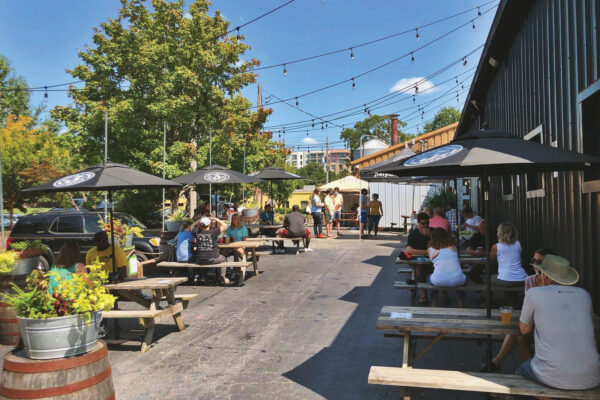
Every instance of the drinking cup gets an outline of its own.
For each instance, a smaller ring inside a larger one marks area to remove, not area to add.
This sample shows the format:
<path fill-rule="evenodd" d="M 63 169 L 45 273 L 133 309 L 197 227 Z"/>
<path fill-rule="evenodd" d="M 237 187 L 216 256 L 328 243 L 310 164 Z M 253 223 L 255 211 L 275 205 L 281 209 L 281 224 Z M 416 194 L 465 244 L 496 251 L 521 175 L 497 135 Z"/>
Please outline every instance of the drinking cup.
<path fill-rule="evenodd" d="M 230 237 L 225 237 L 225 244 L 229 244 L 230 242 Z"/>
<path fill-rule="evenodd" d="M 510 324 L 511 323 L 512 315 L 512 307 L 506 306 L 504 307 L 500 307 L 501 319 L 502 323 L 506 324 Z"/>

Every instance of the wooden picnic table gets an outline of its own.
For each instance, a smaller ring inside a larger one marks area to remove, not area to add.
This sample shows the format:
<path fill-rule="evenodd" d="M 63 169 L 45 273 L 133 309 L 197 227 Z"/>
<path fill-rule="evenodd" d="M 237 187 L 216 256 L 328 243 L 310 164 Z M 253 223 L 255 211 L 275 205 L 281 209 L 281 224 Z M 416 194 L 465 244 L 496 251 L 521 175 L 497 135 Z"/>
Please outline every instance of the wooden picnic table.
<path fill-rule="evenodd" d="M 403 227 L 404 233 L 407 233 L 408 231 L 408 227 L 409 223 L 407 222 L 409 218 L 410 220 L 411 218 L 411 216 L 409 215 L 401 215 L 401 216 L 403 219 Z M 412 225 L 412 223 L 409 224 Z"/>
<path fill-rule="evenodd" d="M 396 260 L 396 264 L 406 264 L 412 269 L 411 273 L 411 277 L 414 281 L 415 277 L 415 271 L 417 266 L 433 265 L 433 261 L 427 257 L 420 257 L 409 260 L 403 260 L 398 257 Z M 485 265 L 486 263 L 486 258 L 482 257 L 470 256 L 460 256 L 459 261 L 462 269 L 466 269 L 465 266 L 474 264 Z"/>
<path fill-rule="evenodd" d="M 151 345 L 155 324 L 167 317 L 172 317 L 180 332 L 185 329 L 181 313 L 184 308 L 182 302 L 176 299 L 175 292 L 178 285 L 187 281 L 187 277 L 163 277 L 161 278 L 149 278 L 129 280 L 120 283 L 103 285 L 104 287 L 112 293 L 126 299 L 134 302 L 145 308 L 142 310 L 112 310 L 103 312 L 103 318 L 139 318 L 141 324 L 145 329 L 145 333 L 140 352 L 144 353 L 149 350 Z M 140 291 L 144 289 L 151 290 L 152 299 L 145 298 Z M 160 304 L 161 301 L 166 301 L 168 305 L 163 308 Z"/>
<path fill-rule="evenodd" d="M 228 245 L 224 243 L 217 246 L 221 249 L 233 249 L 242 248 L 245 250 L 243 256 L 243 261 L 247 261 L 247 253 L 251 253 L 252 257 L 252 262 L 255 276 L 258 276 L 259 273 L 257 261 L 256 248 L 264 244 L 264 241 L 257 240 L 249 241 L 247 240 L 245 241 L 230 242 Z"/>

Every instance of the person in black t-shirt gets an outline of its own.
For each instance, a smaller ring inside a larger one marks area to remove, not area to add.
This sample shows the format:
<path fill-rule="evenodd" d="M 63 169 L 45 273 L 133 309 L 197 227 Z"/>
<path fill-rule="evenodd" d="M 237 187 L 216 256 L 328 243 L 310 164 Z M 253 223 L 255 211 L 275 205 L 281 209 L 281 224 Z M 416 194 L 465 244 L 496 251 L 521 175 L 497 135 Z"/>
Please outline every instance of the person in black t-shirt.
<path fill-rule="evenodd" d="M 413 256 L 428 257 L 427 250 L 430 239 L 429 216 L 425 213 L 419 213 L 417 216 L 417 229 L 413 229 L 410 233 L 407 240 L 407 246 L 406 251 Z M 426 282 L 427 276 L 433 272 L 433 267 L 430 265 L 418 265 L 415 269 L 415 276 L 418 282 Z M 427 299 L 427 291 L 423 290 L 420 296 L 419 302 L 422 304 L 426 303 Z"/>
<path fill-rule="evenodd" d="M 196 263 L 200 265 L 209 265 L 222 263 L 226 260 L 224 256 L 220 254 L 217 241 L 219 235 L 223 234 L 227 228 L 227 226 L 224 222 L 217 218 L 202 217 L 197 221 L 192 224 L 192 228 L 198 225 L 199 228 L 196 234 L 197 244 Z M 218 279 L 221 284 L 227 283 L 227 279 L 225 277 L 225 268 L 216 268 Z M 216 226 L 212 224 L 216 222 Z"/>
<path fill-rule="evenodd" d="M 466 242 L 466 253 L 470 255 L 482 257 L 486 256 L 485 255 L 485 221 L 482 219 L 478 226 L 479 231 L 473 234 L 471 238 Z"/>

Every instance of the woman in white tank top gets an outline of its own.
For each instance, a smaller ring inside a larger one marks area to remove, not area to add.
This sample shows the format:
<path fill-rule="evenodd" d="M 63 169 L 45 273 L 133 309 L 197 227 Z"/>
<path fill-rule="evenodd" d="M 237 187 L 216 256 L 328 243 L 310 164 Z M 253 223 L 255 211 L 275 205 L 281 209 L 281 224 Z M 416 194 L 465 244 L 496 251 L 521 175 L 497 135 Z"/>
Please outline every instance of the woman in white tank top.
<path fill-rule="evenodd" d="M 462 272 L 454 239 L 450 233 L 442 228 L 435 228 L 431 230 L 431 239 L 428 251 L 429 256 L 434 266 L 434 271 L 429 277 L 429 283 L 435 286 L 439 286 L 445 288 L 461 286 L 465 284 L 466 276 Z M 434 308 L 437 304 L 437 289 L 430 292 L 431 304 Z M 460 307 L 464 306 L 464 298 L 465 292 L 459 290 L 458 294 Z"/>
<path fill-rule="evenodd" d="M 491 284 L 497 286 L 521 286 L 527 277 L 527 275 L 521 263 L 521 247 L 520 243 L 517 239 L 517 230 L 513 225 L 507 222 L 502 222 L 498 227 L 497 233 L 498 239 L 498 243 L 493 246 L 490 253 L 491 259 L 497 259 L 498 267 L 498 274 L 491 277 Z"/>

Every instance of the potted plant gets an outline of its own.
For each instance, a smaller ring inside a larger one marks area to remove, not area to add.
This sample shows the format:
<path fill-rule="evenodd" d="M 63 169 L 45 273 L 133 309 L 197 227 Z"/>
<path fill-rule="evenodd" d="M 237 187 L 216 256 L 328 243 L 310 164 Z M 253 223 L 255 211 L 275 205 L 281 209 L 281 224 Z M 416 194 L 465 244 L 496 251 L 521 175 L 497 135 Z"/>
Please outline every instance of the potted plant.
<path fill-rule="evenodd" d="M 175 232 L 180 230 L 181 225 L 187 221 L 191 221 L 187 214 L 184 210 L 177 210 L 169 216 L 168 220 L 165 223 L 167 231 L 171 232 Z"/>
<path fill-rule="evenodd" d="M 115 237 L 121 248 L 130 247 L 132 244 L 133 236 L 139 237 L 143 237 L 142 229 L 138 227 L 132 227 L 118 219 L 113 219 L 113 225 L 116 236 Z M 110 239 L 111 233 L 111 228 L 110 221 L 105 222 L 101 219 L 99 222 L 100 227 L 107 232 Z"/>
<path fill-rule="evenodd" d="M 14 294 L 3 294 L 5 301 L 15 308 L 27 358 L 42 359 L 60 358 L 84 353 L 93 349 L 97 342 L 102 310 L 108 310 L 113 307 L 116 297 L 108 293 L 103 284 L 107 282 L 108 275 L 102 268 L 101 263 L 97 262 L 87 266 L 89 273 L 73 274 L 71 280 L 56 278 L 58 285 L 50 295 L 48 291 L 49 275 L 57 273 L 35 270 L 28 276 L 24 290 L 13 284 Z"/>
<path fill-rule="evenodd" d="M 37 268 L 39 264 L 40 257 L 48 251 L 48 247 L 39 240 L 34 240 L 30 241 L 23 241 L 11 243 L 10 247 L 12 251 L 16 252 L 18 255 L 18 261 L 14 264 L 11 272 L 6 272 L 7 274 L 14 275 L 26 275 Z"/>

